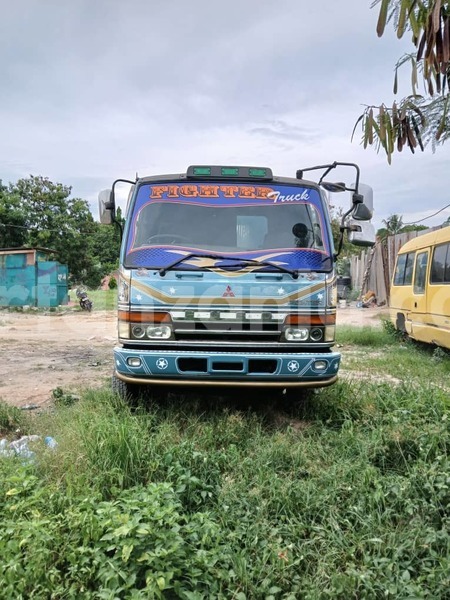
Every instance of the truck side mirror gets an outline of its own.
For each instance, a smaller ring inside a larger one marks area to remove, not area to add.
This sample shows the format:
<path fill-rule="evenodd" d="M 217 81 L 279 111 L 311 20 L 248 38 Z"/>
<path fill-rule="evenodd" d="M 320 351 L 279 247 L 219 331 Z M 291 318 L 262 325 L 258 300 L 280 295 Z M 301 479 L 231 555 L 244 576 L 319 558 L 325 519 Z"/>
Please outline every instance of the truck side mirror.
<path fill-rule="evenodd" d="M 352 214 L 352 218 L 358 221 L 369 221 L 373 215 L 373 191 L 370 186 L 361 183 L 358 187 L 358 193 L 352 193 L 352 204 L 354 208 Z"/>
<path fill-rule="evenodd" d="M 98 196 L 99 216 L 101 223 L 109 225 L 113 223 L 114 211 L 115 207 L 114 202 L 111 202 L 111 198 L 112 192 L 109 188 L 101 191 Z"/>
<path fill-rule="evenodd" d="M 348 231 L 348 238 L 349 242 L 357 246 L 373 246 L 376 240 L 375 229 L 372 223 L 353 219 L 355 218 L 350 218 L 347 223 Z"/>

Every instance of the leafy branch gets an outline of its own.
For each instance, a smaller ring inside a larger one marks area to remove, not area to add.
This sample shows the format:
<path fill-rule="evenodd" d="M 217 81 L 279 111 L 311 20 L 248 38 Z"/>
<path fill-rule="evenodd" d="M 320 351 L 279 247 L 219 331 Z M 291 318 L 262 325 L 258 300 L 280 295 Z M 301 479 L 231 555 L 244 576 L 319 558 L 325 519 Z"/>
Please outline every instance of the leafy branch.
<path fill-rule="evenodd" d="M 418 146 L 423 152 L 425 145 L 431 142 L 433 151 L 437 143 L 443 143 L 450 135 L 450 121 L 448 112 L 450 97 L 450 0 L 376 0 L 371 7 L 380 4 L 377 32 L 379 36 L 383 35 L 387 23 L 392 20 L 399 39 L 408 31 L 412 34 L 412 42 L 416 51 L 401 58 L 396 64 L 393 91 L 398 94 L 398 69 L 407 63 L 411 65 L 411 95 L 389 106 L 383 103 L 377 106 L 366 106 L 355 125 L 352 138 L 359 124 L 361 124 L 363 146 L 373 145 L 379 151 L 381 147 L 385 151 L 389 164 L 396 149 L 400 153 L 406 146 L 414 153 Z M 419 79 L 423 81 L 425 96 L 418 94 Z"/>

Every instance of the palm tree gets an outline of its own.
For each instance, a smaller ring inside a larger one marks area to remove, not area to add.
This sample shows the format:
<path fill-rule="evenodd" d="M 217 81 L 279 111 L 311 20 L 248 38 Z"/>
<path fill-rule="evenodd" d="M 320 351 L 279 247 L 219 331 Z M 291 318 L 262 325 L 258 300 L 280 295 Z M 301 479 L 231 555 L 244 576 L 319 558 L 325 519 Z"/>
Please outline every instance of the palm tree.
<path fill-rule="evenodd" d="M 388 235 L 394 235 L 400 232 L 403 227 L 403 216 L 396 214 L 391 214 L 387 219 L 382 221 L 384 224 Z"/>

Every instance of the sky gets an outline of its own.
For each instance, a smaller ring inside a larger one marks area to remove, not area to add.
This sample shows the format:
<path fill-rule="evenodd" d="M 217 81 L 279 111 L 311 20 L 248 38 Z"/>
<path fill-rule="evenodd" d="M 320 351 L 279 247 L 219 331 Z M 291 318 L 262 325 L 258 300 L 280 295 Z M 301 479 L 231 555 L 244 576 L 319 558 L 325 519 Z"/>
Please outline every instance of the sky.
<path fill-rule="evenodd" d="M 388 165 L 385 155 L 360 146 L 360 128 L 351 142 L 353 126 L 367 104 L 391 103 L 395 62 L 412 47 L 407 38 L 398 41 L 390 25 L 381 39 L 376 36 L 377 8 L 371 8 L 372 0 L 226 0 L 37 0 L 2 1 L 0 30 L 0 179 L 5 183 L 36 174 L 72 186 L 72 195 L 89 201 L 94 217 L 98 218 L 97 195 L 117 178 L 185 172 L 190 164 L 249 165 L 271 167 L 278 176 L 294 176 L 297 169 L 335 161 L 356 162 L 361 168 L 361 181 L 374 187 L 375 228 L 393 213 L 401 214 L 405 223 L 421 220 L 450 202 L 450 143 L 412 155 L 407 148 Z M 400 72 L 400 95 L 410 94 L 408 68 Z M 450 208 L 421 223 L 430 226 L 441 224 L 450 214 Z M 335 174 L 334 180 L 353 182 L 353 173 L 347 169 Z M 347 198 L 338 197 L 335 204 L 346 207 Z"/>

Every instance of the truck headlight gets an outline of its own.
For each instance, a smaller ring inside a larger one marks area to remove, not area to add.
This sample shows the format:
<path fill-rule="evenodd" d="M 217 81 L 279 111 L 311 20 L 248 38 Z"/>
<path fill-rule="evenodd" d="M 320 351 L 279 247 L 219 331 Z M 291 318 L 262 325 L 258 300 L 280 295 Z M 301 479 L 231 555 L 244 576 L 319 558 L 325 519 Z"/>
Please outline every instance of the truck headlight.
<path fill-rule="evenodd" d="M 170 325 L 155 325 L 157 324 L 148 326 L 146 330 L 146 334 L 149 339 L 169 339 L 172 334 L 172 329 Z"/>
<path fill-rule="evenodd" d="M 166 312 L 152 311 L 134 311 L 118 310 L 118 330 L 120 339 L 142 340 L 149 339 L 155 339 L 164 340 L 172 338 L 172 324 L 170 314 Z"/>
<path fill-rule="evenodd" d="M 132 336 L 135 338 L 140 339 L 144 337 L 146 333 L 146 331 L 145 326 L 144 326 L 140 324 L 134 324 L 136 325 L 132 325 Z"/>
<path fill-rule="evenodd" d="M 321 328 L 315 327 L 317 328 L 312 328 L 310 331 L 310 338 L 312 341 L 319 342 L 323 337 L 323 329 Z"/>
<path fill-rule="evenodd" d="M 285 329 L 284 334 L 287 341 L 307 341 L 309 333 L 309 328 L 298 328 L 290 327 Z"/>

